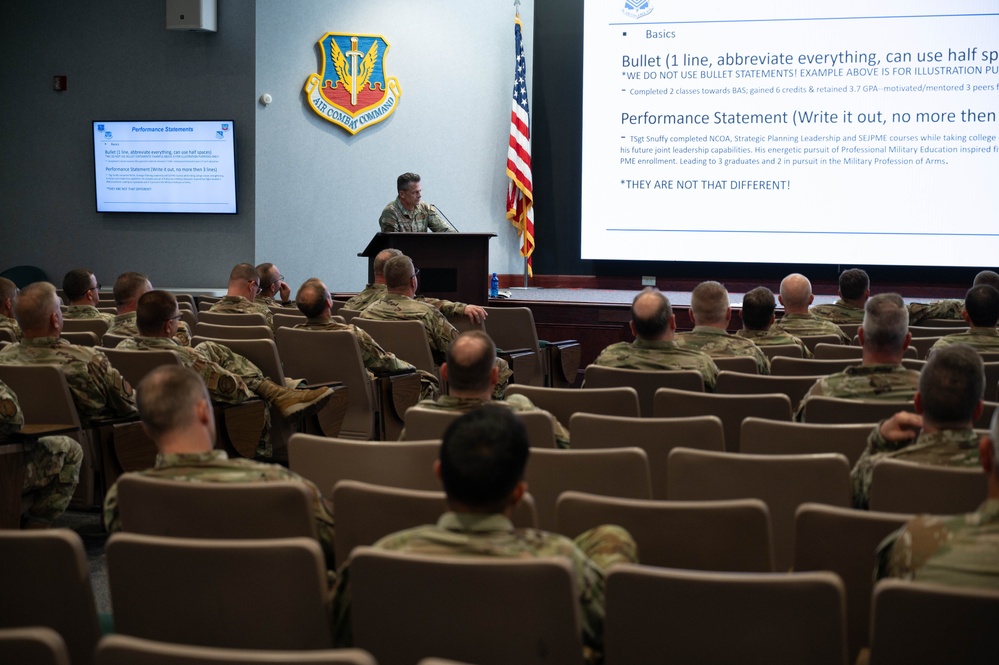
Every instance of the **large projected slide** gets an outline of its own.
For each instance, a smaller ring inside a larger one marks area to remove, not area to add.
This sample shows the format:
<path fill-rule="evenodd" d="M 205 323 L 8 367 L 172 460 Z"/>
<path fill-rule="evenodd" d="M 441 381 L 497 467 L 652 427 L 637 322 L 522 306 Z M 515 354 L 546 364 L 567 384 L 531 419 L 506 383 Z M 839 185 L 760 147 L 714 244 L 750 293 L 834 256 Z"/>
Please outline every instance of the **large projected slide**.
<path fill-rule="evenodd" d="M 584 58 L 581 253 L 583 259 L 880 265 L 996 266 L 999 254 L 999 2 L 926 1 L 800 2 L 707 2 L 586 0 L 584 8 Z"/>
<path fill-rule="evenodd" d="M 94 141 L 97 212 L 207 213 L 236 213 L 236 184 L 233 121 L 214 121 L 160 121 L 94 122 Z"/>

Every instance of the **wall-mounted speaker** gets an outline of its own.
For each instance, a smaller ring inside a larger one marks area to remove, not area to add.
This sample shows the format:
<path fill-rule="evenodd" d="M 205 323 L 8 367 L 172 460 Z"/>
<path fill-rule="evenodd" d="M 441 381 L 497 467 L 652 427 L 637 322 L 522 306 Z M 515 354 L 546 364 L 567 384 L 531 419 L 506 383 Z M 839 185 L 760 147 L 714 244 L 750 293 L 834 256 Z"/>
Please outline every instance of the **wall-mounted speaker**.
<path fill-rule="evenodd" d="M 217 5 L 216 0 L 166 0 L 166 29 L 171 30 L 209 32 L 217 32 Z"/>

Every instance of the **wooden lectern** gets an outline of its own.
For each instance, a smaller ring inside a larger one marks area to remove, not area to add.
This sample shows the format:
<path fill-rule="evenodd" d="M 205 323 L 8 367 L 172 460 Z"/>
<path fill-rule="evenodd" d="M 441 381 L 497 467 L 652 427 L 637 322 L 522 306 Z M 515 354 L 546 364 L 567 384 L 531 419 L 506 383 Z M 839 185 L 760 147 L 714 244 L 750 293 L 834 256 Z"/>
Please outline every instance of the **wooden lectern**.
<path fill-rule="evenodd" d="M 477 305 L 487 305 L 489 284 L 489 238 L 496 237 L 496 233 L 387 233 L 379 232 L 374 235 L 365 249 L 358 256 L 368 257 L 368 283 L 374 283 L 373 261 L 376 255 L 384 249 L 391 248 L 397 249 L 413 260 L 415 267 L 420 270 L 418 291 L 420 295 Z"/>

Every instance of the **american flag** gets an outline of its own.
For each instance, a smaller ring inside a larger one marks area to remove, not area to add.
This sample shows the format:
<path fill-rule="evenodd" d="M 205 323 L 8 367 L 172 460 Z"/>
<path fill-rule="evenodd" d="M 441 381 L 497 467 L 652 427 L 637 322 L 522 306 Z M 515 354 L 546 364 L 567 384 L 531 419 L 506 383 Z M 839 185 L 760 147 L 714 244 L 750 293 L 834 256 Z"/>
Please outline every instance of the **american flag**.
<path fill-rule="evenodd" d="M 534 233 L 533 192 L 531 163 L 530 116 L 526 80 L 526 62 L 523 49 L 522 24 L 518 15 L 515 19 L 515 40 L 516 64 L 512 103 L 511 122 L 506 170 L 507 175 L 511 180 L 508 186 L 506 218 L 518 229 L 518 235 L 521 239 L 520 253 L 527 260 L 528 272 L 533 275 L 531 256 L 535 248 Z"/>

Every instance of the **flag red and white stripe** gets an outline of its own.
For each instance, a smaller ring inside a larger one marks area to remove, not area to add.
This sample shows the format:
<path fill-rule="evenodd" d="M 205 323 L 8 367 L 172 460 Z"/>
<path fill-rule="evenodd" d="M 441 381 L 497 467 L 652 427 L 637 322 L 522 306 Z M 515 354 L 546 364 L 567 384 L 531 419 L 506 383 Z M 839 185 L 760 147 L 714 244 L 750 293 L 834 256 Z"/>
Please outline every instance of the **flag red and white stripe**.
<path fill-rule="evenodd" d="M 533 190 L 531 164 L 531 149 L 530 116 L 526 79 L 527 66 L 523 47 L 522 24 L 518 15 L 515 19 L 515 39 L 516 63 L 512 102 L 511 123 L 506 170 L 507 175 L 510 179 L 507 195 L 507 218 L 518 231 L 518 236 L 521 240 L 520 253 L 526 259 L 529 274 L 533 275 L 531 259 L 535 246 L 534 233 Z"/>

